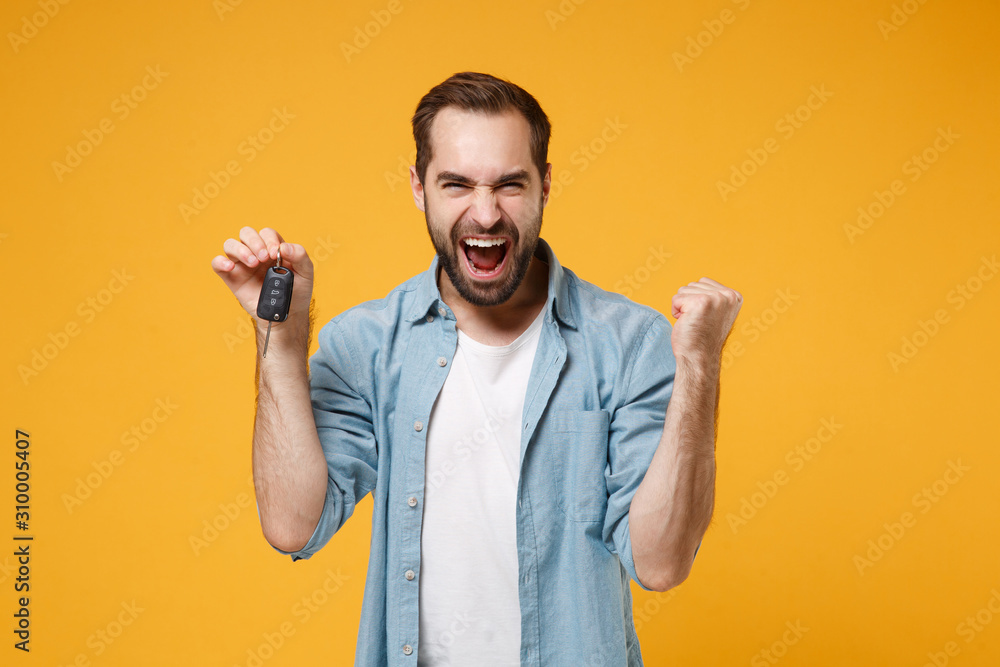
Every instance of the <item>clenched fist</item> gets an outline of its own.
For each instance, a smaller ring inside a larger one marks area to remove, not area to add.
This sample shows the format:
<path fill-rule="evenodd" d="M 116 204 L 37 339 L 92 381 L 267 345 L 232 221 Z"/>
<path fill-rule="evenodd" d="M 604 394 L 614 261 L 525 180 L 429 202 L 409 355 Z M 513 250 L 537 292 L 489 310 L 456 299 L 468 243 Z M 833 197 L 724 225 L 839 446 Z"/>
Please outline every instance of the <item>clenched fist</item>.
<path fill-rule="evenodd" d="M 672 299 L 672 313 L 676 320 L 671 333 L 671 344 L 677 362 L 710 363 L 720 363 L 722 350 L 739 312 L 742 302 L 742 294 L 708 278 L 704 277 L 681 288 Z"/>

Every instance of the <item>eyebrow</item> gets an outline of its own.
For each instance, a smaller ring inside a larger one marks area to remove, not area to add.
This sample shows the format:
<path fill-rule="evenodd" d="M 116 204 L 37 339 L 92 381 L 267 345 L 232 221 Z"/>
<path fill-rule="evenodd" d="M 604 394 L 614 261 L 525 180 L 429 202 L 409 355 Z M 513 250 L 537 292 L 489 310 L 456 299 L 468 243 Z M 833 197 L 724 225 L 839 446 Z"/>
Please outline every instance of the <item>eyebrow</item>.
<path fill-rule="evenodd" d="M 453 172 L 444 171 L 437 174 L 437 181 L 439 185 L 445 182 L 454 182 L 472 186 L 473 181 L 467 177 Z M 502 185 L 512 182 L 530 180 L 530 175 L 527 170 L 522 169 L 504 175 L 499 178 L 494 185 Z"/>

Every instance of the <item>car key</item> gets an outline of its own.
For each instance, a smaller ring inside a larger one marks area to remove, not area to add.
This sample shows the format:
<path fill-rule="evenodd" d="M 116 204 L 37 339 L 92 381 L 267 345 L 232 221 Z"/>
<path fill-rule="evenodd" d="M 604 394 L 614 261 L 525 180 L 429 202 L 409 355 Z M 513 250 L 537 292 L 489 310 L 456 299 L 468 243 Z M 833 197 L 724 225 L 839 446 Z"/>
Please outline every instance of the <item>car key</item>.
<path fill-rule="evenodd" d="M 287 268 L 281 266 L 280 246 L 278 247 L 276 266 L 268 268 L 258 301 L 257 310 L 257 317 L 268 321 L 268 327 L 262 356 L 265 357 L 268 345 L 272 322 L 282 322 L 287 319 L 293 286 L 293 273 Z"/>

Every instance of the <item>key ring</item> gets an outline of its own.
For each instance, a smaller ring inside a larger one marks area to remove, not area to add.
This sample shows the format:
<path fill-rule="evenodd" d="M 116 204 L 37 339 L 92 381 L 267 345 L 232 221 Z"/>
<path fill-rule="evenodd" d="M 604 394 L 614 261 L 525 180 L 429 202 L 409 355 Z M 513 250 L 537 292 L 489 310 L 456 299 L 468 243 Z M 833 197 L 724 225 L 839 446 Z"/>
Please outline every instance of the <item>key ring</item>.
<path fill-rule="evenodd" d="M 281 261 L 280 244 L 277 249 L 277 260 L 276 267 L 281 267 Z"/>

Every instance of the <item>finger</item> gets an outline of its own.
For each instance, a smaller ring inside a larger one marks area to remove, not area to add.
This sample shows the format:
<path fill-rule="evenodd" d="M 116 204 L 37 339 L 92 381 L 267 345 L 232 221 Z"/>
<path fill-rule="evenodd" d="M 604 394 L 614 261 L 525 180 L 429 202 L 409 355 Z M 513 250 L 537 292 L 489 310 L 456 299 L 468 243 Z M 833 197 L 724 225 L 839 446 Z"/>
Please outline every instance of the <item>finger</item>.
<path fill-rule="evenodd" d="M 241 261 L 234 261 L 232 257 L 220 255 L 216 255 L 212 260 L 212 269 L 226 281 L 239 284 L 258 273 L 260 269 L 249 267 Z"/>
<path fill-rule="evenodd" d="M 313 279 L 313 265 L 304 247 L 300 244 L 282 242 L 280 246 L 283 263 L 287 263 L 292 268 L 294 272 L 309 280 Z"/>
<path fill-rule="evenodd" d="M 223 245 L 223 249 L 228 258 L 232 261 L 241 263 L 252 268 L 258 266 L 259 261 L 255 254 L 247 246 L 240 242 L 230 238 L 225 241 Z"/>
<path fill-rule="evenodd" d="M 268 227 L 260 229 L 260 236 L 266 248 L 269 258 L 273 260 L 277 258 L 277 250 L 279 246 L 284 240 L 280 234 L 275 230 Z M 281 251 L 284 259 L 284 250 Z"/>
<path fill-rule="evenodd" d="M 218 254 L 212 261 L 212 267 L 215 272 L 223 281 L 229 289 L 235 293 L 238 289 L 254 276 L 256 270 L 247 266 L 241 262 L 233 262 L 231 259 Z"/>
<path fill-rule="evenodd" d="M 239 235 L 240 239 L 260 261 L 267 261 L 269 257 L 267 249 L 264 241 L 255 229 L 249 226 L 244 226 L 240 231 Z"/>
<path fill-rule="evenodd" d="M 717 287 L 725 287 L 720 283 L 707 277 L 703 277 L 697 282 L 710 285 Z"/>
<path fill-rule="evenodd" d="M 212 259 L 211 266 L 215 272 L 221 275 L 229 273 L 236 265 L 232 260 L 222 255 L 217 255 Z"/>
<path fill-rule="evenodd" d="M 686 295 L 679 292 L 671 299 L 671 305 L 673 317 L 676 319 L 681 315 L 689 299 L 690 298 Z"/>
<path fill-rule="evenodd" d="M 678 293 L 689 295 L 693 295 L 697 294 L 708 295 L 719 293 L 717 289 L 704 286 L 705 285 L 692 284 L 678 288 Z"/>

